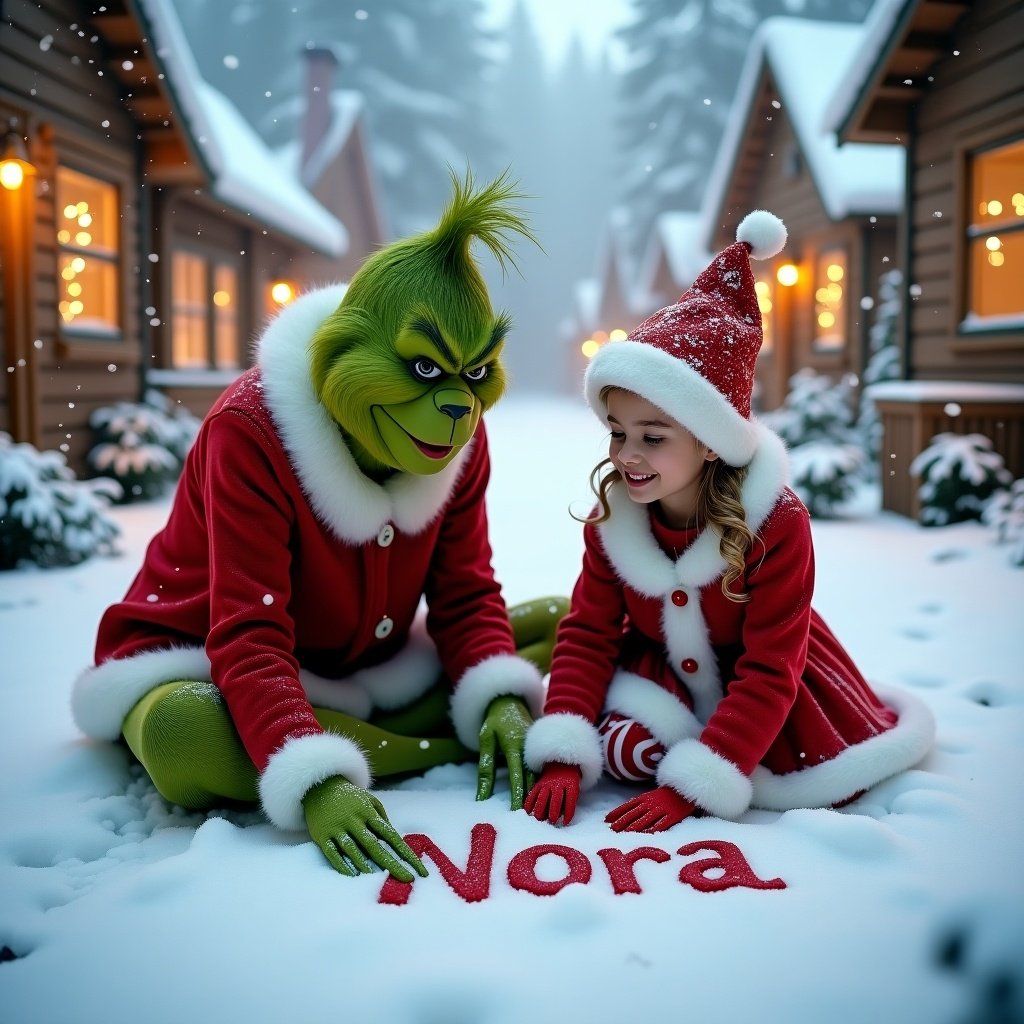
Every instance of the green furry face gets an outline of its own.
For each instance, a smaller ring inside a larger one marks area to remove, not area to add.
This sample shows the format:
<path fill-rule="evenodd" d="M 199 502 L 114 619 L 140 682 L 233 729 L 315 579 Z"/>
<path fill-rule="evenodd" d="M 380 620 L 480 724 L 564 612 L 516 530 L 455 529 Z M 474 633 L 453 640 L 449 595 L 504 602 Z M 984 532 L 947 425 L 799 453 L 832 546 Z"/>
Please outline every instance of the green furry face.
<path fill-rule="evenodd" d="M 499 360 L 507 325 L 505 317 L 490 317 L 486 329 L 470 339 L 450 333 L 434 314 L 425 309 L 415 313 L 390 345 L 379 336 L 369 345 L 365 322 L 359 332 L 363 343 L 343 347 L 325 372 L 320 399 L 353 443 L 353 452 L 363 471 L 397 470 L 422 475 L 437 473 L 451 463 L 476 430 L 481 414 L 498 401 L 505 388 L 505 374 Z"/>
<path fill-rule="evenodd" d="M 453 195 L 434 230 L 387 245 L 370 257 L 353 277 L 339 308 L 320 325 L 310 343 L 310 374 L 317 397 L 345 434 L 361 470 L 376 477 L 395 470 L 418 474 L 435 474 L 449 465 L 476 430 L 481 414 L 502 396 L 506 379 L 498 358 L 511 322 L 505 314 L 494 315 L 482 276 L 470 251 L 470 241 L 477 237 L 502 264 L 513 258 L 505 237 L 512 232 L 534 239 L 524 221 L 508 204 L 520 196 L 505 174 L 477 192 L 468 171 L 463 183 L 452 174 Z"/>

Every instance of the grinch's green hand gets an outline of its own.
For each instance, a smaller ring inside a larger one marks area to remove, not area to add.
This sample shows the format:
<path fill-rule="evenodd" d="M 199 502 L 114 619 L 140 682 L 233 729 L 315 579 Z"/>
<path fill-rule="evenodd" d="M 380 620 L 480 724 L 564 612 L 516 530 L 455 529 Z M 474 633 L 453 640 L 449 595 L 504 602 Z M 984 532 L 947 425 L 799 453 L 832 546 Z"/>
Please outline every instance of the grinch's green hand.
<path fill-rule="evenodd" d="M 310 789 L 302 800 L 307 827 L 311 836 L 336 870 L 345 875 L 354 876 L 360 873 L 371 873 L 375 864 L 403 882 L 413 882 L 414 876 L 401 862 L 412 866 L 419 875 L 426 876 L 427 870 L 390 822 L 380 801 L 367 791 L 338 775 L 327 779 Z"/>
<path fill-rule="evenodd" d="M 522 809 L 525 793 L 532 785 L 532 777 L 527 778 L 524 766 L 523 755 L 526 733 L 533 720 L 525 703 L 519 697 L 503 696 L 493 700 L 488 707 L 480 732 L 477 800 L 487 799 L 492 795 L 495 777 L 495 757 L 497 747 L 503 753 L 508 767 L 511 795 L 511 810 Z"/>

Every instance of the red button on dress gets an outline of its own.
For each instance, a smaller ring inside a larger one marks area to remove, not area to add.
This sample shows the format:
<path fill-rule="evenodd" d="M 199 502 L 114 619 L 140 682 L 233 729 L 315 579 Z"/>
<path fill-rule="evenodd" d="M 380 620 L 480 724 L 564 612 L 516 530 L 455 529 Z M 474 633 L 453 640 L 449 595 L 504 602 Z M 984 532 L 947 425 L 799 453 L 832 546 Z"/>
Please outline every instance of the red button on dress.
<path fill-rule="evenodd" d="M 671 595 L 671 600 L 675 605 L 680 607 L 685 606 L 688 602 L 688 595 L 683 590 L 676 590 Z"/>
<path fill-rule="evenodd" d="M 695 673 L 698 669 L 698 662 L 691 658 L 687 658 L 681 664 L 682 670 L 687 673 Z"/>

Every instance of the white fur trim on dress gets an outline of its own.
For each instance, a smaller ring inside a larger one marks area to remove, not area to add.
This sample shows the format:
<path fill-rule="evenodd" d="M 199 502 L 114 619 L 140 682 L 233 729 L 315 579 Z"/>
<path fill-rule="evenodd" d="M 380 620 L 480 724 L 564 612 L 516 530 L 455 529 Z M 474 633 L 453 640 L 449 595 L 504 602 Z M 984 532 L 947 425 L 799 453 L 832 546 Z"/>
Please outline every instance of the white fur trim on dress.
<path fill-rule="evenodd" d="M 259 780 L 259 791 L 262 807 L 270 821 L 281 829 L 300 830 L 305 827 L 302 799 L 311 788 L 328 778 L 340 775 L 350 782 L 365 789 L 371 785 L 371 774 L 365 754 L 352 740 L 332 733 L 322 733 L 289 739 L 273 754 Z"/>
<path fill-rule="evenodd" d="M 779 253 L 785 245 L 788 235 L 786 227 L 780 218 L 766 210 L 756 210 L 747 214 L 737 227 L 736 242 L 745 242 L 751 246 L 751 258 L 758 260 L 769 259 Z"/>
<path fill-rule="evenodd" d="M 74 682 L 71 695 L 71 710 L 74 721 L 84 734 L 93 739 L 112 741 L 120 736 L 123 722 L 128 713 L 145 694 L 158 685 L 176 681 L 202 681 L 210 679 L 210 662 L 203 649 L 196 647 L 173 647 L 146 651 L 128 658 L 111 660 L 84 670 Z"/>
<path fill-rule="evenodd" d="M 620 579 L 643 596 L 663 599 L 680 586 L 691 591 L 689 595 L 692 599 L 696 590 L 720 578 L 727 565 L 720 552 L 720 535 L 714 529 L 705 529 L 676 562 L 661 550 L 651 531 L 647 505 L 632 501 L 623 486 L 613 486 L 608 494 L 612 516 L 597 528 L 603 549 Z M 765 425 L 754 420 L 753 427 L 758 439 L 756 452 L 750 461 L 741 492 L 748 525 L 754 533 L 758 532 L 784 491 L 789 479 L 788 455 L 781 439 Z"/>
<path fill-rule="evenodd" d="M 699 736 L 703 726 L 691 710 L 676 697 L 650 680 L 630 672 L 619 670 L 614 676 L 605 701 L 605 712 L 614 712 L 635 720 L 647 729 L 655 739 L 665 747 L 670 747 L 682 739 Z"/>
<path fill-rule="evenodd" d="M 798 808 L 830 807 L 914 765 L 924 757 L 934 742 L 935 724 L 933 713 L 919 698 L 905 691 L 876 688 L 877 695 L 898 714 L 897 724 L 892 728 L 848 748 L 831 760 L 783 775 L 775 775 L 762 765 L 753 772 L 753 807 L 780 811 Z"/>
<path fill-rule="evenodd" d="M 660 785 L 667 785 L 712 815 L 726 819 L 738 818 L 751 804 L 752 782 L 737 766 L 696 739 L 684 739 L 668 750 L 658 766 L 657 779 Z"/>
<path fill-rule="evenodd" d="M 755 452 L 757 440 L 752 421 L 743 417 L 711 382 L 683 360 L 648 344 L 627 339 L 606 344 L 595 355 L 588 366 L 585 377 L 585 394 L 592 408 L 603 421 L 606 415 L 605 404 L 599 395 L 606 386 L 622 388 L 641 396 L 661 409 L 715 451 L 725 462 L 735 466 L 746 466 Z"/>
<path fill-rule="evenodd" d="M 546 764 L 552 762 L 577 766 L 581 771 L 581 787 L 585 789 L 594 785 L 602 774 L 604 763 L 601 738 L 595 725 L 582 716 L 572 713 L 560 712 L 545 715 L 533 723 L 527 732 L 524 755 L 527 767 L 535 773 L 541 772 Z"/>
<path fill-rule="evenodd" d="M 499 696 L 517 696 L 525 701 L 534 717 L 539 716 L 543 700 L 543 682 L 539 671 L 532 663 L 516 655 L 505 654 L 491 656 L 466 671 L 459 681 L 451 698 L 450 715 L 458 738 L 467 748 L 479 750 L 479 733 L 488 705 Z"/>
<path fill-rule="evenodd" d="M 466 444 L 449 465 L 434 475 L 397 473 L 380 485 L 361 473 L 337 426 L 315 395 L 309 369 L 309 342 L 320 325 L 337 308 L 345 293 L 346 285 L 337 285 L 307 293 L 286 307 L 269 323 L 257 345 L 257 360 L 261 370 L 266 403 L 302 489 L 320 519 L 344 542 L 359 544 L 372 540 L 386 523 L 393 522 L 400 530 L 414 535 L 424 530 L 442 510 L 457 482 L 474 443 Z"/>

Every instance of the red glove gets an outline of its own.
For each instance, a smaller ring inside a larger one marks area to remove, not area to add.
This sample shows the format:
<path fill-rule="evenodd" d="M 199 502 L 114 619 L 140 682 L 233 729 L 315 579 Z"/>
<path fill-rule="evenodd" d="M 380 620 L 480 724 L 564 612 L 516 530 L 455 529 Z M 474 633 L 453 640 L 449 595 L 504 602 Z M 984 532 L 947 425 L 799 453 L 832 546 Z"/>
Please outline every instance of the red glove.
<path fill-rule="evenodd" d="M 661 786 L 631 799 L 614 808 L 606 815 L 605 820 L 616 833 L 625 831 L 653 833 L 663 831 L 677 824 L 693 813 L 697 809 L 696 805 L 668 786 Z"/>
<path fill-rule="evenodd" d="M 523 806 L 527 813 L 531 814 L 540 821 L 546 820 L 556 825 L 560 816 L 564 819 L 564 824 L 568 825 L 572 820 L 580 793 L 581 781 L 581 770 L 573 765 L 552 762 L 546 764 L 541 775 L 527 796 Z"/>

